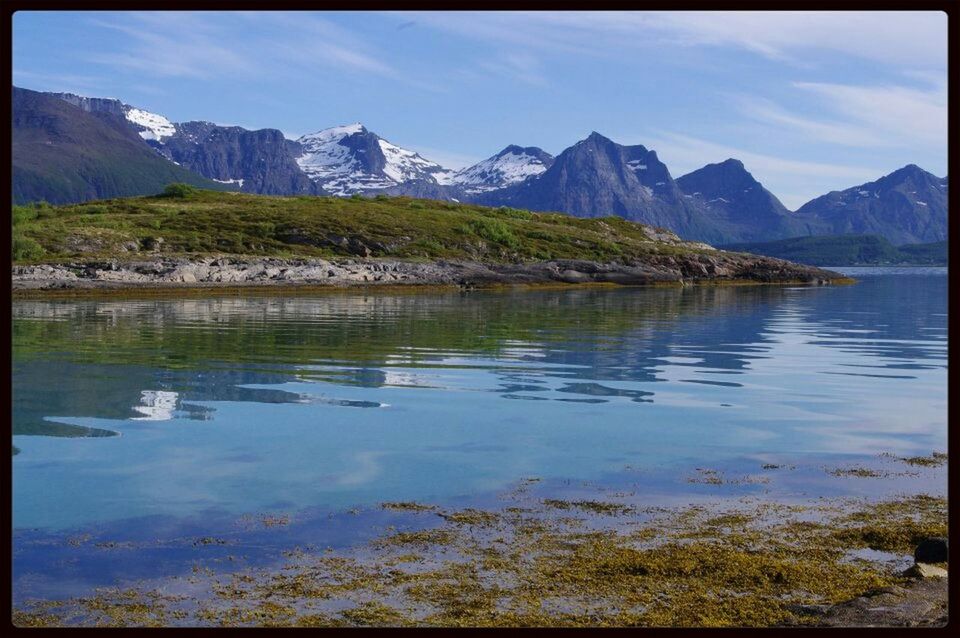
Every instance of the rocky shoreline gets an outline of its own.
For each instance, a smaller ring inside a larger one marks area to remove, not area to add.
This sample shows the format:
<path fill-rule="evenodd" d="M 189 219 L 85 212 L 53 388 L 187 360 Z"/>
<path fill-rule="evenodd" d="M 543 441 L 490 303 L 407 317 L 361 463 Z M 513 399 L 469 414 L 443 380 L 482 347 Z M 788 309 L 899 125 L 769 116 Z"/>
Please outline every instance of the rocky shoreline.
<path fill-rule="evenodd" d="M 473 261 L 451 261 L 419 262 L 383 259 L 289 259 L 222 256 L 201 258 L 159 256 L 138 260 L 83 260 L 54 264 L 14 265 L 12 269 L 12 287 L 14 291 L 38 290 L 161 288 L 193 288 L 247 286 L 319 286 L 342 287 L 380 285 L 421 285 L 471 287 L 506 285 L 579 284 L 592 283 L 631 285 L 718 283 L 803 283 L 819 285 L 846 281 L 842 274 L 777 259 L 722 251 L 681 255 L 652 255 L 642 260 L 608 263 L 579 260 L 557 260 L 522 263 L 484 263 Z"/>

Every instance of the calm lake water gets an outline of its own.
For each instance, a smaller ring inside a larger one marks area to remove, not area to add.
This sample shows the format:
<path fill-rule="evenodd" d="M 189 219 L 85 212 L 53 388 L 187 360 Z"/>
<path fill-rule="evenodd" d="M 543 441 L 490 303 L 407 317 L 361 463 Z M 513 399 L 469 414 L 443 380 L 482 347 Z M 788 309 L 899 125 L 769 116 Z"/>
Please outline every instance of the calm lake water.
<path fill-rule="evenodd" d="M 263 512 L 334 513 L 396 500 L 440 503 L 497 493 L 527 476 L 549 481 L 601 481 L 626 467 L 646 471 L 651 498 L 679 498 L 696 487 L 680 478 L 697 466 L 756 470 L 760 463 L 840 464 L 881 454 L 916 455 L 947 450 L 947 279 L 945 269 L 846 269 L 861 279 L 856 285 L 828 287 L 756 287 L 417 293 L 355 293 L 144 300 L 16 301 L 13 305 L 14 444 L 20 451 L 13 460 L 15 563 L 22 591 L 41 592 L 42 575 L 109 569 L 103 556 L 55 568 L 50 539 L 105 534 L 163 538 L 216 531 L 219 524 Z M 863 481 L 827 482 L 806 474 L 805 494 L 864 491 Z M 159 570 L 166 557 L 143 557 L 144 574 Z M 340 527 L 343 542 L 357 538 L 356 527 Z M 117 563 L 117 572 L 133 570 L 129 556 Z M 943 492 L 942 478 L 923 489 Z"/>

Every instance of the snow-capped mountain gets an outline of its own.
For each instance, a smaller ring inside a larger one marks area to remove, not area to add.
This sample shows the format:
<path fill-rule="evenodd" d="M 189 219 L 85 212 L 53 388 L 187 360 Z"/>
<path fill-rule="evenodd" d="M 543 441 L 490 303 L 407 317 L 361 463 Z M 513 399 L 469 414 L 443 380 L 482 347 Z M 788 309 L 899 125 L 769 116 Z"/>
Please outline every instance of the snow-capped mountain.
<path fill-rule="evenodd" d="M 452 183 L 462 188 L 465 193 L 472 194 L 480 193 L 507 187 L 543 173 L 553 164 L 554 157 L 537 147 L 522 147 L 515 145 L 510 145 L 495 155 L 476 164 L 456 172 L 452 177 Z"/>
<path fill-rule="evenodd" d="M 302 154 L 295 160 L 307 176 L 325 191 L 335 195 L 347 195 L 358 192 L 391 188 L 404 183 L 421 181 L 439 185 L 449 184 L 453 173 L 411 151 L 395 145 L 369 131 L 360 122 L 348 125 L 333 127 L 300 137 L 296 141 L 300 146 Z"/>
<path fill-rule="evenodd" d="M 130 185 L 118 188 L 127 175 L 112 175 L 106 163 L 94 177 L 79 169 L 70 174 L 70 189 L 59 188 L 56 180 L 33 179 L 26 167 L 19 171 L 15 200 L 81 201 L 93 197 L 155 192 L 175 174 L 180 181 L 252 193 L 349 196 L 356 193 L 397 195 L 560 212 L 583 217 L 614 215 L 670 229 L 685 238 L 720 244 L 747 241 L 763 241 L 806 235 L 880 234 L 893 244 L 935 241 L 946 239 L 947 181 L 910 164 L 876 181 L 816 198 L 792 214 L 734 159 L 708 165 L 676 180 L 654 151 L 639 145 L 625 147 L 595 132 L 554 157 L 536 147 L 509 146 L 491 158 L 454 172 L 413 152 L 386 141 L 359 123 L 329 128 L 290 141 L 277 129 L 250 130 L 204 122 L 172 122 L 165 117 L 111 98 L 90 98 L 67 93 L 43 94 L 20 89 L 19 120 L 15 117 L 15 132 L 22 136 L 37 134 L 32 113 L 57 114 L 83 144 L 75 144 L 78 159 L 96 150 L 146 167 Z M 16 152 L 23 167 L 50 147 L 24 144 Z M 76 112 L 50 101 L 51 96 L 77 107 Z"/>
<path fill-rule="evenodd" d="M 160 141 L 164 138 L 174 135 L 176 131 L 175 125 L 165 117 L 130 105 L 113 98 L 92 98 L 69 93 L 53 93 L 52 95 L 73 105 L 87 112 L 105 112 L 121 116 L 131 123 L 144 140 Z"/>
<path fill-rule="evenodd" d="M 521 182 L 515 187 L 483 194 L 477 198 L 482 204 L 507 205 L 533 210 L 560 211 L 583 217 L 598 217 L 613 214 L 652 225 L 666 227 L 673 223 L 689 231 L 688 218 L 697 214 L 682 196 L 664 164 L 659 161 L 655 152 L 642 146 L 622 146 L 595 132 L 563 151 L 541 175 Z"/>

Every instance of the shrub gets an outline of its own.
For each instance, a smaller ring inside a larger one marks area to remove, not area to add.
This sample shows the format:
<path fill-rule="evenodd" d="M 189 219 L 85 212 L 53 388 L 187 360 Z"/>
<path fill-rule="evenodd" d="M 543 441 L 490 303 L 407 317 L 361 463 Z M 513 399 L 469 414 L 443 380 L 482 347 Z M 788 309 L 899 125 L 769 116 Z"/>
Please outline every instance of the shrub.
<path fill-rule="evenodd" d="M 198 189 L 188 184 L 182 183 L 171 183 L 166 186 L 160 196 L 168 198 L 185 198 L 198 192 Z"/>
<path fill-rule="evenodd" d="M 527 220 L 532 219 L 533 215 L 530 211 L 504 206 L 499 206 L 495 211 L 496 215 L 502 217 L 516 219 Z"/>
<path fill-rule="evenodd" d="M 421 254 L 427 257 L 442 255 L 444 253 L 445 249 L 444 245 L 433 239 L 427 238 L 425 239 L 421 239 L 411 246 L 411 248 L 415 254 Z"/>
<path fill-rule="evenodd" d="M 45 251 L 41 245 L 34 239 L 21 235 L 14 235 L 12 245 L 12 256 L 15 261 L 38 259 L 44 255 Z"/>
<path fill-rule="evenodd" d="M 539 230 L 530 230 L 526 232 L 526 236 L 531 239 L 540 240 L 553 241 L 557 241 L 557 238 L 553 235 L 549 233 Z"/>
<path fill-rule="evenodd" d="M 12 217 L 13 225 L 16 226 L 28 221 L 36 219 L 38 215 L 38 212 L 35 207 L 23 206 L 12 206 Z"/>
<path fill-rule="evenodd" d="M 498 219 L 479 218 L 470 221 L 467 225 L 469 231 L 478 236 L 493 242 L 512 248 L 517 248 L 520 244 L 519 240 L 513 233 L 509 226 Z"/>
<path fill-rule="evenodd" d="M 273 238 L 276 232 L 276 224 L 271 222 L 259 222 L 254 225 L 255 232 L 254 235 L 259 238 Z"/>
<path fill-rule="evenodd" d="M 198 252 L 203 249 L 203 245 L 197 232 L 192 232 L 187 240 L 186 249 L 192 252 Z"/>

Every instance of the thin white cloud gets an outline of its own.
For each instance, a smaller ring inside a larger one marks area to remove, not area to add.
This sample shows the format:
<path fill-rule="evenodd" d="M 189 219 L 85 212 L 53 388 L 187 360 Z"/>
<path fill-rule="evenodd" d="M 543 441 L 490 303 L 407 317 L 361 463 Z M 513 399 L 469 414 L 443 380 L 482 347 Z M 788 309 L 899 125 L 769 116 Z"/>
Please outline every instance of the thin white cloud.
<path fill-rule="evenodd" d="M 814 94 L 823 100 L 826 106 L 844 115 L 851 121 L 874 132 L 886 142 L 931 145 L 946 152 L 947 126 L 947 99 L 945 82 L 928 91 L 900 86 L 865 86 L 810 82 L 794 82 L 795 87 Z"/>
<path fill-rule="evenodd" d="M 753 51 L 767 57 L 800 61 L 805 53 L 816 50 L 835 52 L 894 65 L 946 69 L 947 15 L 940 11 L 767 11 L 761 12 L 739 11 L 718 12 L 652 12 L 647 14 L 649 27 L 674 37 L 680 42 L 692 45 L 730 45 Z"/>
<path fill-rule="evenodd" d="M 498 55 L 495 59 L 482 61 L 477 65 L 482 69 L 491 73 L 516 80 L 537 87 L 545 87 L 549 84 L 543 73 L 541 62 L 537 57 L 527 52 L 515 51 Z"/>
<path fill-rule="evenodd" d="M 130 45 L 126 51 L 109 54 L 92 54 L 87 59 L 92 62 L 134 71 L 147 76 L 198 78 L 202 79 L 226 73 L 256 72 L 259 65 L 247 54 L 218 42 L 207 26 L 202 24 L 198 27 L 196 19 L 171 24 L 164 28 L 163 20 L 171 20 L 170 15 L 160 18 L 152 14 L 142 12 L 132 24 L 96 19 L 90 20 L 90 24 L 122 33 L 130 37 Z"/>
<path fill-rule="evenodd" d="M 877 11 L 762 11 L 672 12 L 664 11 L 634 12 L 602 11 L 593 12 L 540 11 L 536 12 L 412 12 L 403 15 L 426 26 L 479 40 L 516 45 L 528 50 L 541 49 L 600 55 L 619 55 L 625 49 L 671 45 L 688 47 L 699 46 L 726 46 L 747 50 L 768 58 L 805 64 L 809 52 L 822 51 L 843 54 L 909 68 L 946 69 L 947 22 L 945 13 L 936 11 L 881 12 Z"/>
<path fill-rule="evenodd" d="M 110 55 L 95 53 L 86 58 L 92 62 L 153 78 L 176 77 L 199 79 L 234 77 L 246 78 L 258 74 L 264 77 L 289 76 L 291 81 L 323 81 L 323 75 L 333 73 L 365 79 L 372 75 L 431 91 L 440 91 L 445 89 L 420 78 L 403 73 L 387 62 L 369 41 L 313 12 L 139 12 L 126 14 L 122 22 L 116 17 L 90 19 L 90 24 L 122 33 L 130 38 L 126 47 Z M 237 38 L 237 23 L 242 24 L 247 37 Z"/>
<path fill-rule="evenodd" d="M 399 72 L 370 51 L 370 44 L 346 29 L 314 13 L 300 12 L 238 12 L 236 16 L 251 22 L 251 27 L 261 31 L 265 25 L 281 31 L 283 35 L 281 39 L 265 36 L 259 42 L 258 49 L 268 57 L 278 56 L 298 67 L 320 64 L 331 64 L 364 72 L 390 76 L 398 76 Z"/>
<path fill-rule="evenodd" d="M 749 118 L 781 128 L 784 132 L 797 134 L 829 143 L 857 147 L 877 147 L 890 145 L 890 139 L 866 128 L 846 122 L 830 120 L 820 120 L 802 116 L 787 110 L 769 99 L 755 97 L 739 96 L 734 99 L 740 112 Z"/>

